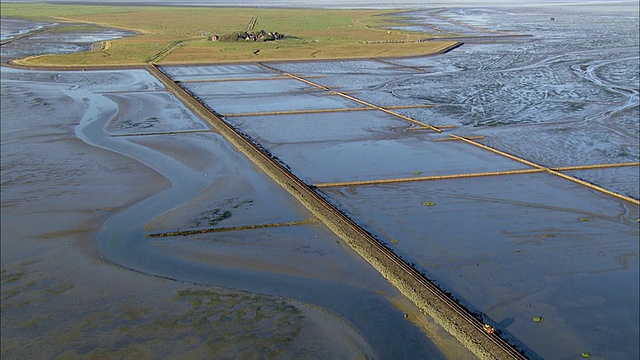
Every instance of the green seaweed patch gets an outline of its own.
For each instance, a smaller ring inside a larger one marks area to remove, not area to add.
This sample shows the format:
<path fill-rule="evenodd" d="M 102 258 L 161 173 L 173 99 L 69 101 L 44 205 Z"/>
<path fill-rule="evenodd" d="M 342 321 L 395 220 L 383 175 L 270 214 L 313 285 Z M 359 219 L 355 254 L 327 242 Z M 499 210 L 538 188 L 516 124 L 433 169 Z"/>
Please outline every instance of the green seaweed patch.
<path fill-rule="evenodd" d="M 191 302 L 192 309 L 197 310 L 199 309 L 202 304 L 202 300 L 199 298 L 195 298 L 197 299 L 193 299 Z"/>
<path fill-rule="evenodd" d="M 120 316 L 127 321 L 134 321 L 142 319 L 146 316 L 151 312 L 151 308 L 143 306 L 137 306 L 127 302 L 121 306 L 121 311 Z"/>
<path fill-rule="evenodd" d="M 36 326 L 45 318 L 41 317 L 36 316 L 32 317 L 29 320 L 22 322 L 19 326 L 20 329 L 25 329 L 30 328 L 34 326 Z"/>
<path fill-rule="evenodd" d="M 21 280 L 24 275 L 24 271 L 11 272 L 11 271 L 6 270 L 2 269 L 0 275 L 0 280 L 2 284 L 5 284 L 15 282 Z"/>
<path fill-rule="evenodd" d="M 193 227 L 207 226 L 215 226 L 220 222 L 233 216 L 233 214 L 231 210 L 239 208 L 253 203 L 253 200 L 247 199 L 242 200 L 236 199 L 227 199 L 223 201 L 214 209 L 201 212 L 193 221 Z"/>
<path fill-rule="evenodd" d="M 161 123 L 161 119 L 151 116 L 153 117 L 147 117 L 143 119 L 129 120 L 124 120 L 122 119 L 118 120 L 116 127 L 119 129 L 135 129 L 142 128 L 144 129 L 151 128 Z"/>
<path fill-rule="evenodd" d="M 24 284 L 20 284 L 8 289 L 3 289 L 2 294 L 2 300 L 4 301 L 27 292 L 31 291 L 38 284 L 34 281 L 30 281 Z M 2 306 L 6 305 L 4 302 Z"/>
<path fill-rule="evenodd" d="M 75 285 L 71 283 L 66 283 L 58 285 L 45 289 L 46 294 L 47 293 L 57 295 L 57 294 L 61 294 L 70 290 L 75 287 Z"/>
<path fill-rule="evenodd" d="M 195 225 L 196 227 L 204 225 L 210 225 L 212 226 L 218 224 L 219 222 L 229 218 L 232 216 L 232 212 L 228 210 L 224 210 L 219 208 L 217 209 L 209 210 L 201 213 L 195 220 Z"/>
<path fill-rule="evenodd" d="M 133 301 L 98 304 L 101 311 L 97 311 L 96 304 L 84 304 L 62 314 L 45 311 L 40 308 L 52 306 L 42 301 L 53 299 L 46 290 L 55 288 L 54 292 L 70 287 L 64 284 L 59 287 L 36 286 L 28 296 L 36 296 L 38 301 L 33 304 L 28 317 L 19 317 L 20 322 L 15 322 L 15 328 L 26 329 L 34 336 L 49 344 L 47 356 L 53 358 L 164 358 L 168 357 L 203 358 L 220 358 L 235 357 L 241 353 L 251 358 L 277 358 L 291 348 L 291 342 L 298 337 L 305 323 L 302 311 L 284 299 L 271 296 L 226 290 L 202 288 L 184 289 L 175 293 L 166 307 L 139 306 Z M 21 351 L 28 358 L 37 358 L 37 349 L 25 350 L 30 339 L 13 335 L 13 338 L 3 339 L 4 351 Z M 6 314 L 16 317 L 25 310 L 12 308 Z M 65 299 L 57 299 L 54 304 L 60 305 Z"/>
<path fill-rule="evenodd" d="M 93 359 L 113 358 L 130 359 L 135 359 L 148 358 L 148 355 L 144 349 L 135 347 L 124 347 L 126 348 L 116 350 L 112 349 L 108 349 L 102 348 L 92 350 L 86 354 L 86 358 Z"/>
<path fill-rule="evenodd" d="M 57 279 L 54 273 L 43 271 L 33 267 L 40 262 L 40 258 L 31 261 L 18 264 L 16 270 L 4 269 L 2 272 L 2 280 L 1 297 L 2 301 L 0 306 L 3 311 L 15 308 L 22 308 L 32 304 L 42 304 L 47 303 L 56 297 L 67 292 L 76 286 L 72 283 L 63 283 Z"/>
<path fill-rule="evenodd" d="M 284 300 L 256 294 L 237 294 L 211 290 L 181 290 L 176 293 L 175 300 L 179 303 L 189 304 L 182 314 L 169 319 L 164 323 L 163 327 L 171 328 L 174 333 L 196 333 L 203 339 L 209 354 L 214 356 L 232 352 L 236 353 L 244 348 L 251 348 L 263 357 L 271 357 L 276 356 L 287 348 L 287 344 L 297 337 L 302 327 L 304 318 L 299 310 Z"/>

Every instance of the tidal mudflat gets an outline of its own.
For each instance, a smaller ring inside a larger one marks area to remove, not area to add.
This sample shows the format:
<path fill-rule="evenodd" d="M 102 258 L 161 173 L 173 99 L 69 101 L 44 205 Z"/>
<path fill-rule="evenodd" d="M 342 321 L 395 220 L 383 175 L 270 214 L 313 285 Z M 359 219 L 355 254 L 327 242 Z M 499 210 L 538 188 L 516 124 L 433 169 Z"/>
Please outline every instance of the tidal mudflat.
<path fill-rule="evenodd" d="M 171 354 L 195 358 L 237 356 L 347 358 L 392 357 L 399 354 L 409 357 L 445 358 L 442 352 L 468 354 L 437 326 L 422 318 L 388 283 L 307 212 L 163 88 L 161 84 L 144 70 L 110 71 L 26 71 L 2 67 L 2 358 L 95 356 L 156 357 Z M 200 235 L 151 238 L 144 235 L 184 229 L 230 228 L 239 226 L 247 228 Z M 431 329 L 432 340 L 411 319 Z"/>
<path fill-rule="evenodd" d="M 485 137 L 477 141 L 547 167 L 638 162 L 638 18 L 615 12 L 593 12 L 557 7 L 502 10 L 463 8 L 412 13 L 413 25 L 428 31 L 448 28 L 466 36 L 487 36 L 476 44 L 467 44 L 446 55 L 403 59 L 166 67 L 162 69 L 230 123 L 239 128 L 355 220 L 535 358 L 572 358 L 588 352 L 591 358 L 638 358 L 638 210 L 638 165 L 562 172 L 631 198 L 632 202 L 616 198 L 546 172 L 516 173 L 531 166 L 461 141 L 445 141 L 450 134 Z M 61 354 L 151 356 L 172 351 L 193 355 L 356 357 L 471 357 L 426 320 L 428 333 L 444 354 L 401 314 L 417 315 L 382 279 L 294 201 L 163 89 L 157 80 L 143 70 L 80 72 L 22 71 L 2 68 L 2 236 L 3 350 L 38 355 L 31 343 L 42 339 Z M 417 128 L 403 118 L 375 110 L 354 110 L 364 106 L 336 93 L 341 92 L 380 106 L 416 106 L 392 111 L 431 125 L 457 125 L 440 133 Z M 513 175 L 322 187 L 328 183 L 508 171 Z M 154 234 L 215 228 L 232 230 L 185 236 L 147 237 Z M 321 86 L 316 87 L 284 77 L 282 72 L 298 75 Z M 606 33 L 588 24 L 609 23 Z M 73 303 L 73 316 L 60 316 Z M 114 334 L 98 342 L 96 333 Z M 340 108 L 345 111 L 303 113 Z M 261 228 L 237 230 L 255 224 Z M 175 337 L 166 339 L 167 328 Z"/>
<path fill-rule="evenodd" d="M 63 23 L 58 22 L 50 23 L 33 22 L 10 18 L 2 18 L 1 40 L 3 44 L 0 59 L 3 62 L 26 56 L 34 56 L 46 54 L 68 54 L 91 50 L 96 42 L 97 42 L 135 35 L 130 31 L 93 26 L 89 28 L 87 25 Z"/>
<path fill-rule="evenodd" d="M 414 26 L 427 31 L 449 24 L 450 30 L 477 39 L 446 55 L 405 59 L 285 63 L 245 66 L 247 82 L 240 82 L 235 72 L 233 86 L 224 86 L 222 73 L 235 71 L 226 65 L 189 68 L 201 81 L 182 85 L 269 151 L 307 183 L 318 186 L 325 196 L 470 308 L 527 348 L 533 357 L 568 358 L 585 352 L 595 357 L 637 358 L 638 354 L 638 93 L 638 18 L 614 7 L 603 13 L 585 7 L 557 8 L 480 9 L 462 8 L 410 13 Z M 565 171 L 578 182 L 548 173 L 516 174 L 532 165 L 466 143 L 443 140 L 450 134 L 485 137 L 479 142 L 544 167 L 556 168 L 591 165 L 623 164 L 619 167 Z M 455 125 L 455 129 L 443 128 L 442 134 L 420 129 L 400 116 L 374 111 L 351 111 L 360 103 L 346 102 L 340 92 L 379 106 L 416 106 L 392 111 L 432 125 Z M 514 175 L 360 185 L 359 181 L 402 179 L 414 177 L 513 171 Z M 270 80 L 253 87 L 253 74 L 265 74 L 265 68 L 302 77 L 318 85 L 298 89 L 285 80 Z M 343 103 L 342 111 L 309 114 L 307 97 L 323 97 L 316 109 L 333 108 Z M 628 198 L 624 201 L 586 187 L 580 179 Z M 185 68 L 166 66 L 164 71 L 181 81 Z M 284 102 L 299 113 L 281 113 Z"/>

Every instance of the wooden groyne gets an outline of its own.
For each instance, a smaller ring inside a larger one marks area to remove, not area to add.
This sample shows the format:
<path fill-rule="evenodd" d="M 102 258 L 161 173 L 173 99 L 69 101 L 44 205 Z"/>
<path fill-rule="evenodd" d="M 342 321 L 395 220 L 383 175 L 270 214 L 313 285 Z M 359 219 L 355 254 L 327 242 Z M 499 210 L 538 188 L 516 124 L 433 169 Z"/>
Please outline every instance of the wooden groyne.
<path fill-rule="evenodd" d="M 470 139 L 452 134 L 448 135 L 456 139 L 505 157 L 514 160 L 545 172 L 562 178 L 581 185 L 591 189 L 611 196 L 636 205 L 640 205 L 640 201 L 636 199 L 617 193 L 580 179 L 565 174 L 556 169 L 543 166 L 522 158 L 474 141 Z M 584 170 L 593 169 L 597 167 L 583 166 L 573 166 L 567 170 Z M 607 164 L 608 167 L 627 166 L 626 164 Z"/>
<path fill-rule="evenodd" d="M 368 111 L 378 110 L 371 107 L 355 107 L 353 108 L 336 108 L 316 109 L 294 110 L 270 111 L 257 112 L 239 113 L 234 113 L 224 114 L 224 117 L 235 117 L 258 116 L 288 115 L 311 114 L 341 112 Z M 422 105 L 390 106 L 384 107 L 387 109 L 402 109 L 425 108 L 431 108 L 435 105 L 423 104 Z"/>
<path fill-rule="evenodd" d="M 240 226 L 220 227 L 214 227 L 210 228 L 178 230 L 161 232 L 157 232 L 146 234 L 145 237 L 154 238 L 163 237 L 186 236 L 210 233 L 251 230 L 278 227 L 286 227 L 317 223 L 319 220 L 315 218 L 314 218 L 297 221 L 278 223 L 261 224 Z"/>
<path fill-rule="evenodd" d="M 438 127 L 433 126 L 403 115 L 385 108 L 360 99 L 343 92 L 333 91 L 328 87 L 315 83 L 309 80 L 294 74 L 288 73 L 262 63 L 257 63 L 266 68 L 302 82 L 319 89 L 329 92 L 334 95 L 337 95 L 357 103 L 389 114 L 421 127 L 427 129 L 440 133 L 442 132 Z"/>
<path fill-rule="evenodd" d="M 554 172 L 567 171 L 584 170 L 640 166 L 639 162 L 631 162 L 629 163 L 598 164 L 578 166 L 574 166 L 551 168 L 546 168 L 542 167 L 538 168 L 512 170 L 489 172 L 466 173 L 442 175 L 421 176 L 417 176 L 402 178 L 378 179 L 353 181 L 337 182 L 317 183 L 312 186 L 320 188 L 356 186 L 375 185 L 409 182 L 415 182 L 457 179 L 481 177 L 486 177 L 540 173 L 550 171 Z M 637 200 L 626 197 L 623 199 L 635 203 Z M 617 198 L 619 194 L 612 192 Z M 590 189 L 595 185 L 589 184 Z M 609 193 L 608 189 L 606 192 Z"/>

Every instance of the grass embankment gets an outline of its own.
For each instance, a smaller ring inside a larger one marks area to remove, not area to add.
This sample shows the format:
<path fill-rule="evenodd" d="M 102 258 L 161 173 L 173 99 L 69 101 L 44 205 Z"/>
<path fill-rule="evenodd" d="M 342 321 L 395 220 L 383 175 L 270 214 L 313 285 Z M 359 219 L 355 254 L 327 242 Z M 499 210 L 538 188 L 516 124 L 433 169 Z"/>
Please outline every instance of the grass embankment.
<path fill-rule="evenodd" d="M 381 10 L 342 10 L 235 8 L 187 8 L 165 7 L 68 5 L 0 3 L 3 16 L 50 22 L 77 22 L 136 31 L 140 35 L 111 41 L 111 46 L 107 49 L 77 54 L 41 56 L 22 61 L 31 66 L 70 66 L 137 65 L 151 62 L 162 63 L 205 63 L 284 60 L 393 57 L 420 55 L 438 52 L 451 46 L 453 42 L 367 43 L 372 42 L 417 40 L 425 35 L 417 33 L 384 29 L 381 27 L 393 24 L 394 17 L 378 15 L 391 13 Z M 211 42 L 208 38 L 215 33 L 220 35 L 241 31 L 256 16 L 255 30 L 276 31 L 287 36 L 283 40 L 263 42 Z"/>

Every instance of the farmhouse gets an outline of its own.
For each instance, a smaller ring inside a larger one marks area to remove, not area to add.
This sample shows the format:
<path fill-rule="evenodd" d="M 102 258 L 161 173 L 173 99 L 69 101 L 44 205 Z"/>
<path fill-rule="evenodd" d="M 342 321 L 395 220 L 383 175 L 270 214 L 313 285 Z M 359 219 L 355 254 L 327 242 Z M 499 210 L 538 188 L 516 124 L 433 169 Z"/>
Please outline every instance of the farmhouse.
<path fill-rule="evenodd" d="M 237 41 L 272 41 L 279 40 L 284 38 L 284 34 L 276 32 L 267 32 L 264 30 L 260 30 L 257 34 L 252 32 L 245 31 L 222 35 L 216 34 L 210 37 L 210 41 L 215 41 L 230 42 Z"/>

